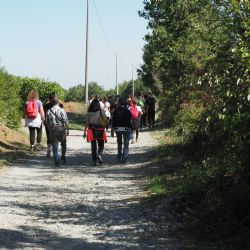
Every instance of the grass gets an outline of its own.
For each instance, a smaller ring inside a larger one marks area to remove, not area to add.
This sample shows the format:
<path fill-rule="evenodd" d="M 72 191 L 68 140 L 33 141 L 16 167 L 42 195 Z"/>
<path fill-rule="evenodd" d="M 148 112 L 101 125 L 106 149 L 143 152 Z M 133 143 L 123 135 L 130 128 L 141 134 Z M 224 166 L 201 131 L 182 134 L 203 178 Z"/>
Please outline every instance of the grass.
<path fill-rule="evenodd" d="M 150 184 L 148 188 L 148 191 L 153 194 L 157 196 L 160 196 L 166 194 L 166 192 L 167 192 L 165 183 L 166 183 L 165 175 L 155 175 L 157 176 L 150 177 Z"/>
<path fill-rule="evenodd" d="M 69 128 L 71 129 L 78 130 L 82 130 L 85 124 L 86 118 L 85 120 L 85 115 L 81 113 L 75 113 L 69 112 L 67 113 L 69 122 Z"/>
<path fill-rule="evenodd" d="M 3 159 L 1 159 L 0 162 L 0 169 L 5 166 L 9 164 L 8 163 L 7 160 Z"/>
<path fill-rule="evenodd" d="M 85 113 L 86 115 L 87 109 L 86 104 L 82 103 L 76 103 L 71 102 L 67 103 L 64 103 L 64 107 L 67 113 L 68 118 L 69 122 L 69 128 L 71 129 L 78 130 L 82 130 L 85 124 L 86 120 Z"/>
<path fill-rule="evenodd" d="M 154 136 L 161 144 L 157 149 L 156 160 L 158 165 L 159 163 L 162 167 L 160 172 L 148 177 L 150 183 L 147 189 L 152 195 L 157 196 L 161 196 L 173 194 L 177 192 L 177 187 L 176 183 L 178 180 L 178 175 L 180 168 L 183 164 L 183 159 L 180 153 L 180 149 L 182 146 L 181 139 L 169 130 L 163 130 L 155 131 Z"/>
<path fill-rule="evenodd" d="M 199 247 L 196 249 L 250 249 L 250 243 L 249 239 L 250 231 L 249 195 L 250 191 L 249 184 L 247 177 L 237 184 L 237 179 L 238 175 L 234 176 L 232 172 L 228 171 L 222 172 L 233 167 L 234 160 L 233 153 L 231 159 L 227 152 L 223 156 L 221 149 L 218 155 L 212 155 L 208 158 L 204 158 L 198 149 L 194 148 L 192 144 L 184 144 L 181 139 L 175 133 L 168 130 L 162 130 L 155 133 L 156 140 L 162 142 L 157 151 L 157 158 L 158 164 L 161 164 L 161 172 L 156 173 L 149 177 L 149 181 L 148 190 L 151 194 L 151 199 L 160 199 L 167 196 L 175 197 L 173 206 L 177 212 L 179 211 L 182 216 L 182 223 L 176 232 L 180 237 L 188 238 Z"/>

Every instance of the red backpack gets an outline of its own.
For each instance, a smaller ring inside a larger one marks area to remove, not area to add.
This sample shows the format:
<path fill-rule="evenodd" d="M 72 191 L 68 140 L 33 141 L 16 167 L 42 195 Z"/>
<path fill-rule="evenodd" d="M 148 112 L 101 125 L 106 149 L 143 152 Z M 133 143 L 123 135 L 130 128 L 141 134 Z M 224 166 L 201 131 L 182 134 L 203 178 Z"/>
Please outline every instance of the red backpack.
<path fill-rule="evenodd" d="M 138 118 L 139 113 L 137 107 L 138 106 L 131 106 L 130 111 L 132 119 L 134 119 Z"/>
<path fill-rule="evenodd" d="M 36 101 L 34 100 L 32 101 L 28 101 L 26 105 L 26 114 L 28 118 L 36 118 L 38 114 L 38 106 Z"/>

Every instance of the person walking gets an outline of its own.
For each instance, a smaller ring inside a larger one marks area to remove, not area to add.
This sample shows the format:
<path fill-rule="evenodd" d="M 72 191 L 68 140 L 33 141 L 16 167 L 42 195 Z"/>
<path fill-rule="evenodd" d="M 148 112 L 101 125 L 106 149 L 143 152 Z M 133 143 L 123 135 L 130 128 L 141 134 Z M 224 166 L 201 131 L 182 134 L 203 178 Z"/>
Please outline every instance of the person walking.
<path fill-rule="evenodd" d="M 130 105 L 129 109 L 131 114 L 132 130 L 132 134 L 131 139 L 132 139 L 131 143 L 133 144 L 136 140 L 137 143 L 139 134 L 140 121 L 141 123 L 140 118 L 142 114 L 142 110 L 140 106 L 136 105 L 138 104 L 138 102 L 136 98 L 133 98 L 130 103 Z"/>
<path fill-rule="evenodd" d="M 88 109 L 87 115 L 86 118 L 86 123 L 83 136 L 85 138 L 87 135 L 87 142 L 91 142 L 91 146 L 93 165 L 96 166 L 103 163 L 102 155 L 103 155 L 104 146 L 104 142 L 107 142 L 107 138 L 105 130 L 107 123 L 107 119 L 105 115 L 105 112 L 101 107 L 100 103 L 98 99 L 93 99 Z M 98 146 L 98 154 L 97 151 L 97 144 Z"/>
<path fill-rule="evenodd" d="M 109 98 L 105 97 L 103 99 L 104 108 L 102 109 L 104 109 L 107 120 L 106 132 L 107 131 L 108 131 L 110 121 L 111 115 L 110 110 L 110 106 L 111 106 L 109 102 L 108 103 L 108 99 Z"/>
<path fill-rule="evenodd" d="M 46 123 L 46 119 L 47 111 L 53 107 L 52 100 L 56 95 L 56 94 L 57 93 L 53 92 L 49 94 L 48 98 L 48 102 L 43 105 L 45 116 L 45 122 L 44 120 L 45 129 L 47 140 L 47 152 L 46 157 L 49 158 L 51 157 L 51 151 L 52 145 L 50 141 L 49 134 L 49 129 Z M 62 108 L 63 108 L 63 105 L 60 101 L 59 103 L 59 107 Z"/>
<path fill-rule="evenodd" d="M 115 109 L 113 113 L 112 120 L 112 130 L 114 130 L 116 134 L 117 138 L 118 152 L 117 156 L 117 160 L 121 162 L 122 163 L 126 163 L 128 157 L 129 149 L 129 145 L 130 135 L 132 127 L 131 120 L 131 114 L 127 107 L 127 101 L 124 97 L 120 97 L 118 101 L 118 105 Z"/>
<path fill-rule="evenodd" d="M 37 91 L 35 90 L 31 90 L 28 95 L 27 100 L 25 104 L 25 126 L 29 128 L 30 149 L 32 151 L 38 150 L 37 151 L 41 150 L 42 130 L 42 122 L 45 118 L 43 106 L 42 102 L 39 99 L 39 95 Z M 35 138 L 37 143 L 35 146 Z M 37 131 L 37 135 L 36 137 L 36 133 Z"/>
<path fill-rule="evenodd" d="M 148 107 L 148 124 L 149 128 L 154 128 L 155 124 L 155 115 L 156 111 L 155 108 L 156 104 L 156 100 L 154 96 L 151 93 L 148 97 L 147 101 Z"/>
<path fill-rule="evenodd" d="M 53 106 L 52 108 L 48 109 L 46 116 L 46 123 L 48 127 L 49 131 L 49 140 L 52 145 L 53 155 L 56 168 L 57 167 L 61 165 L 59 164 L 65 164 L 66 162 L 66 142 L 67 144 L 66 138 L 69 134 L 68 122 L 67 115 L 64 109 L 59 106 L 59 100 L 57 96 L 53 94 L 50 101 Z M 61 162 L 59 159 L 58 151 L 58 147 L 59 141 L 61 144 Z"/>
<path fill-rule="evenodd" d="M 50 158 L 51 154 L 51 151 L 52 145 L 50 141 L 49 134 L 49 128 L 46 123 L 46 119 L 47 111 L 53 107 L 52 100 L 52 99 L 55 95 L 55 93 L 51 93 L 48 98 L 48 102 L 43 105 L 44 109 L 45 117 L 44 126 L 45 124 L 45 129 L 47 140 L 47 152 L 46 157 L 49 158 Z"/>

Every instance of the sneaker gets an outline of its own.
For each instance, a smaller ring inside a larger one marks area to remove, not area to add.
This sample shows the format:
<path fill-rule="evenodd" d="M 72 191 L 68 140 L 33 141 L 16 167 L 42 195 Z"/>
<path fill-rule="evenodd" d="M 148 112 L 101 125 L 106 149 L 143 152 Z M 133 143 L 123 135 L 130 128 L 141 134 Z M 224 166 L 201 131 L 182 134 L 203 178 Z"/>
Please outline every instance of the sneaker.
<path fill-rule="evenodd" d="M 62 157 L 60 162 L 62 163 L 60 164 L 66 164 L 66 158 L 64 157 Z"/>
<path fill-rule="evenodd" d="M 60 165 L 60 161 L 55 161 L 55 167 L 59 167 Z"/>
<path fill-rule="evenodd" d="M 34 148 L 35 151 L 41 151 L 41 145 L 40 144 L 36 144 Z"/>
<path fill-rule="evenodd" d="M 116 157 L 117 161 L 121 161 L 122 156 L 121 155 L 117 155 Z"/>
<path fill-rule="evenodd" d="M 97 157 L 97 162 L 101 164 L 103 163 L 102 157 L 99 153 Z"/>
<path fill-rule="evenodd" d="M 121 163 L 126 163 L 127 162 L 127 158 L 122 158 L 121 161 Z"/>
<path fill-rule="evenodd" d="M 35 149 L 35 146 L 33 145 L 30 146 L 30 150 L 32 153 Z"/>

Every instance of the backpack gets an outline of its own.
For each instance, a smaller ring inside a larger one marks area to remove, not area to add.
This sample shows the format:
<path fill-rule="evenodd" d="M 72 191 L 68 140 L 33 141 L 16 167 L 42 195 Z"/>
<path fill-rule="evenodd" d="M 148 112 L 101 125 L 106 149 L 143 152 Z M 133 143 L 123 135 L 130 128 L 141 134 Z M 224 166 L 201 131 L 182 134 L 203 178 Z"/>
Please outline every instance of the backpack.
<path fill-rule="evenodd" d="M 132 119 L 134 119 L 138 118 L 139 113 L 137 107 L 138 106 L 131 106 L 130 111 Z"/>
<path fill-rule="evenodd" d="M 28 101 L 26 107 L 26 112 L 27 118 L 36 118 L 38 114 L 38 106 L 36 101 L 34 100 L 32 101 Z"/>

